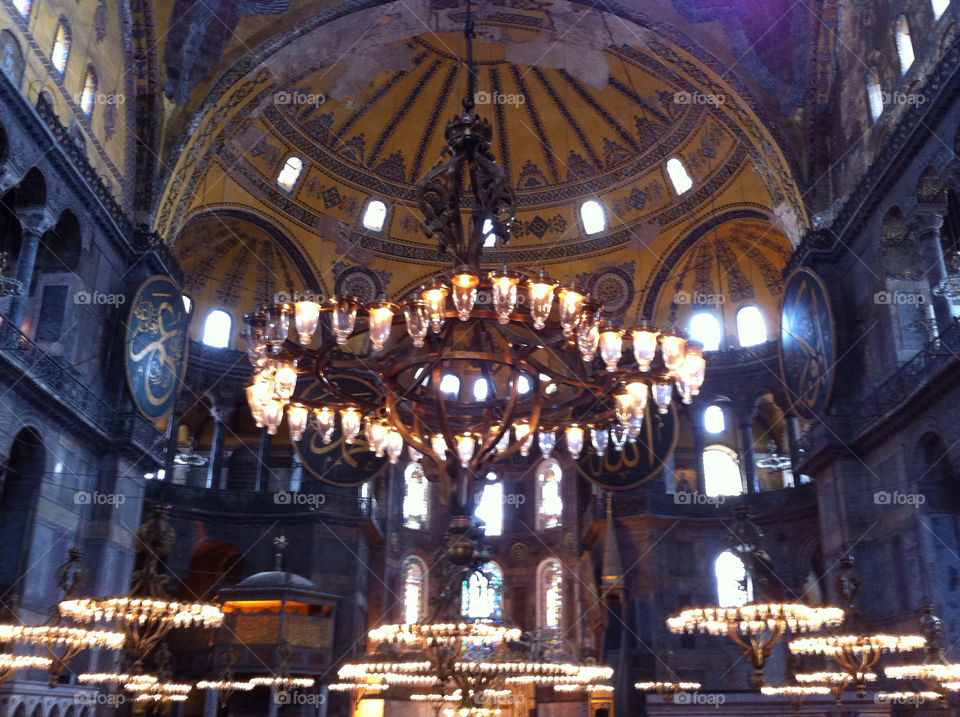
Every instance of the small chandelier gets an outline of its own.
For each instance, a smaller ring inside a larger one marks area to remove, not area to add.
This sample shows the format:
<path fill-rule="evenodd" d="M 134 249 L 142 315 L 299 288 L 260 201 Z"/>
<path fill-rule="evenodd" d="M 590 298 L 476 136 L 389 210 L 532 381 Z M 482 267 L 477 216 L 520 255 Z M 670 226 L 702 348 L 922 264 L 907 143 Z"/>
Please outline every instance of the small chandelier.
<path fill-rule="evenodd" d="M 22 283 L 16 279 L 4 277 L 3 274 L 7 266 L 8 260 L 8 256 L 7 252 L 0 252 L 0 298 L 8 296 L 18 296 L 22 294 Z"/>
<path fill-rule="evenodd" d="M 818 695 L 825 695 L 830 694 L 830 688 L 824 685 L 795 685 L 773 686 L 765 685 L 761 687 L 761 694 L 768 696 L 773 696 L 784 697 L 794 710 L 795 714 L 799 717 L 803 705 L 808 697 Z"/>
<path fill-rule="evenodd" d="M 782 456 L 778 454 L 776 442 L 772 439 L 767 442 L 767 454 L 764 458 L 756 459 L 756 467 L 761 470 L 773 472 L 781 472 L 791 467 L 792 463 L 789 456 Z"/>
<path fill-rule="evenodd" d="M 943 296 L 952 301 L 957 301 L 960 297 L 960 251 L 956 251 L 951 254 L 949 263 L 950 273 L 932 289 L 933 293 L 937 295 Z"/>

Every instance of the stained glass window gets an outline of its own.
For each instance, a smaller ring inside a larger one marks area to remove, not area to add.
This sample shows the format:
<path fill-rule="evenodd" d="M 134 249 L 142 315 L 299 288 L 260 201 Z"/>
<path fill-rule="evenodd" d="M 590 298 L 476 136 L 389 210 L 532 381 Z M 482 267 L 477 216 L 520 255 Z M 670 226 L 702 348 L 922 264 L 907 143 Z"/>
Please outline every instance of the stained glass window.
<path fill-rule="evenodd" d="M 741 606 L 750 602 L 753 598 L 753 589 L 752 582 L 746 572 L 743 561 L 730 551 L 725 551 L 719 555 L 715 563 L 715 573 L 717 582 L 718 602 L 721 607 L 728 607 Z"/>
<path fill-rule="evenodd" d="M 542 615 L 543 625 L 549 628 L 561 628 L 563 609 L 562 584 L 562 570 L 560 562 L 556 560 L 549 560 L 541 567 L 540 590 L 542 602 Z"/>
<path fill-rule="evenodd" d="M 405 490 L 403 502 L 403 523 L 405 527 L 416 529 L 426 528 L 428 515 L 427 482 L 422 468 L 419 463 L 412 462 L 406 467 L 404 475 Z"/>
<path fill-rule="evenodd" d="M 475 619 L 500 618 L 502 613 L 503 574 L 501 569 L 494 562 L 486 562 L 463 583 L 462 604 L 462 615 Z"/>
<path fill-rule="evenodd" d="M 563 502 L 561 493 L 562 475 L 562 470 L 558 462 L 550 458 L 541 462 L 538 468 L 537 478 L 538 490 L 538 501 L 537 524 L 540 530 L 550 528 L 559 527 L 562 523 Z"/>
<path fill-rule="evenodd" d="M 403 571 L 403 585 L 402 614 L 403 622 L 409 624 L 419 623 L 424 615 L 425 579 L 426 572 L 424 563 L 417 558 L 411 557 L 404 560 Z"/>

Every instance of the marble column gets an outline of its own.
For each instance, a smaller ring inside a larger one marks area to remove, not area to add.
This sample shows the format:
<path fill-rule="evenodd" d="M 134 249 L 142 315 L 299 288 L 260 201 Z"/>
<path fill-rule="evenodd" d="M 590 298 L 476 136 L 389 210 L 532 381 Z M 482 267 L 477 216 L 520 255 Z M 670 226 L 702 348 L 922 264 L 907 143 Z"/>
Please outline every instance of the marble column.
<path fill-rule="evenodd" d="M 215 690 L 206 690 L 204 696 L 203 717 L 217 717 L 219 702 L 219 693 Z"/>
<path fill-rule="evenodd" d="M 696 405 L 691 411 L 691 419 L 693 438 L 693 446 L 695 466 L 696 484 L 695 489 L 698 494 L 706 494 L 704 463 L 703 458 L 706 442 L 704 419 L 705 406 Z"/>
<path fill-rule="evenodd" d="M 799 434 L 799 418 L 795 415 L 790 414 L 786 416 L 786 422 L 789 452 L 791 463 L 791 468 L 796 486 L 800 484 L 799 471 L 798 466 L 800 461 L 799 448 L 800 435 Z"/>
<path fill-rule="evenodd" d="M 268 489 L 270 473 L 268 465 L 271 451 L 272 437 L 266 429 L 262 429 L 258 457 L 256 480 L 254 490 L 258 492 L 267 491 Z"/>
<path fill-rule="evenodd" d="M 206 482 L 206 488 L 216 489 L 220 487 L 226 431 L 226 424 L 232 412 L 215 406 L 211 410 L 211 414 L 214 419 L 214 432 L 210 452 Z"/>
<path fill-rule="evenodd" d="M 12 298 L 7 318 L 15 328 L 21 328 L 32 288 L 32 280 L 40 243 L 40 237 L 55 224 L 55 219 L 46 207 L 30 207 L 17 210 L 17 217 L 20 221 L 22 233 L 21 244 L 13 277 L 20 282 L 22 289 L 21 294 Z"/>
<path fill-rule="evenodd" d="M 913 232 L 920 250 L 923 272 L 932 290 L 948 275 L 941 243 L 941 229 L 944 221 L 941 209 L 934 207 L 925 207 L 920 205 L 908 217 L 909 226 Z M 947 297 L 931 294 L 938 336 L 953 324 L 952 303 Z"/>
<path fill-rule="evenodd" d="M 759 487 L 757 479 L 757 474 L 755 462 L 754 439 L 751 419 L 741 420 L 739 427 L 741 439 L 741 462 L 747 493 L 751 494 L 759 492 Z"/>

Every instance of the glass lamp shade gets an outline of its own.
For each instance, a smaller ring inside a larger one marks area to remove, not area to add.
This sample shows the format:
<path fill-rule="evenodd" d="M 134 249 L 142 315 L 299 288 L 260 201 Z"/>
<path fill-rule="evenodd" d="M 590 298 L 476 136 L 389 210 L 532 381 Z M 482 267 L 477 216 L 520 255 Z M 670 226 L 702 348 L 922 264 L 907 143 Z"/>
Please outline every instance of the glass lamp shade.
<path fill-rule="evenodd" d="M 341 428 L 345 443 L 349 445 L 353 445 L 360 430 L 362 417 L 360 411 L 354 407 L 348 407 L 341 410 Z"/>
<path fill-rule="evenodd" d="M 328 406 L 324 406 L 314 410 L 315 419 L 318 431 L 321 435 L 324 444 L 330 444 L 335 428 L 336 411 Z"/>
<path fill-rule="evenodd" d="M 587 298 L 587 294 L 576 287 L 570 286 L 563 286 L 557 291 L 558 299 L 559 317 L 564 336 L 571 337 L 579 322 L 583 305 Z"/>
<path fill-rule="evenodd" d="M 447 445 L 443 434 L 438 433 L 431 436 L 430 440 L 431 448 L 440 460 L 446 460 Z"/>
<path fill-rule="evenodd" d="M 589 363 L 593 361 L 600 341 L 600 336 L 599 329 L 596 323 L 592 324 L 581 323 L 577 329 L 577 342 L 583 361 Z"/>
<path fill-rule="evenodd" d="M 424 344 L 424 340 L 429 329 L 429 312 L 426 302 L 421 299 L 413 299 L 406 302 L 404 306 L 404 312 L 408 334 L 411 338 L 414 347 L 422 347 Z"/>
<path fill-rule="evenodd" d="M 682 366 L 684 361 L 686 340 L 682 335 L 675 333 L 663 333 L 661 336 L 661 351 L 664 364 L 669 371 L 674 372 L 679 370 Z"/>
<path fill-rule="evenodd" d="M 498 318 L 498 322 L 505 325 L 509 323 L 510 317 L 517 305 L 517 288 L 521 277 L 505 269 L 490 272 L 489 276 L 492 283 L 492 296 L 493 306 Z"/>
<path fill-rule="evenodd" d="M 614 372 L 620 360 L 622 351 L 623 331 L 615 327 L 605 326 L 599 329 L 599 351 L 608 372 Z"/>
<path fill-rule="evenodd" d="M 459 434 L 455 437 L 457 454 L 460 461 L 461 466 L 465 468 L 468 467 L 474 455 L 476 447 L 476 439 L 473 434 L 466 432 Z"/>
<path fill-rule="evenodd" d="M 262 429 L 263 425 L 263 406 L 257 391 L 256 385 L 249 385 L 244 388 L 248 402 L 248 405 L 257 427 Z"/>
<path fill-rule="evenodd" d="M 403 452 L 404 443 L 402 435 L 393 427 L 388 428 L 386 443 L 386 453 L 391 464 L 397 464 Z"/>
<path fill-rule="evenodd" d="M 609 441 L 609 429 L 605 428 L 600 428 L 593 426 L 591 429 L 591 442 L 594 449 L 598 456 L 603 457 Z"/>
<path fill-rule="evenodd" d="M 294 316 L 299 342 L 303 345 L 309 344 L 318 326 L 321 307 L 316 301 L 305 300 L 294 303 Z"/>
<path fill-rule="evenodd" d="M 626 385 L 626 391 L 635 397 L 639 414 L 642 416 L 646 408 L 649 395 L 647 384 L 642 381 L 632 381 Z"/>
<path fill-rule="evenodd" d="M 368 305 L 369 327 L 369 333 L 373 350 L 377 352 L 382 351 L 385 343 L 389 337 L 391 332 L 393 319 L 398 310 L 397 304 L 387 301 L 375 301 Z"/>
<path fill-rule="evenodd" d="M 543 329 L 552 308 L 554 293 L 557 282 L 549 278 L 545 270 L 541 270 L 536 276 L 527 280 L 527 284 L 529 304 L 529 310 L 534 323 L 534 328 L 538 330 Z"/>
<path fill-rule="evenodd" d="M 529 423 L 525 421 L 514 423 L 514 432 L 515 440 L 522 445 L 520 452 L 523 457 L 529 456 L 530 449 L 534 438 L 533 431 Z"/>
<path fill-rule="evenodd" d="M 441 282 L 435 282 L 424 285 L 421 289 L 421 298 L 425 304 L 433 333 L 439 333 L 444 323 L 446 306 L 446 300 L 449 293 L 449 288 Z"/>
<path fill-rule="evenodd" d="M 384 419 L 371 416 L 365 420 L 365 436 L 369 445 L 370 450 L 378 457 L 383 457 L 386 446 L 388 427 Z"/>
<path fill-rule="evenodd" d="M 659 413 L 664 414 L 668 411 L 672 400 L 673 384 L 669 381 L 659 382 L 654 384 L 652 393 Z"/>
<path fill-rule="evenodd" d="M 264 336 L 269 343 L 277 347 L 281 346 L 286 340 L 289 333 L 290 316 L 293 310 L 290 304 L 283 303 L 267 306 L 264 310 L 265 321 L 264 332 Z"/>
<path fill-rule="evenodd" d="M 541 428 L 539 432 L 539 447 L 544 458 L 549 458 L 556 445 L 556 428 Z"/>
<path fill-rule="evenodd" d="M 276 399 L 268 401 L 263 410 L 263 423 L 270 435 L 275 435 L 282 421 L 284 408 L 284 403 Z"/>
<path fill-rule="evenodd" d="M 600 320 L 600 316 L 603 306 L 600 302 L 588 299 L 582 306 L 579 323 L 580 327 L 587 326 L 599 326 Z"/>
<path fill-rule="evenodd" d="M 265 336 L 266 319 L 261 312 L 253 312 L 244 315 L 244 321 L 246 326 L 245 339 L 248 357 L 252 365 L 257 368 L 261 367 L 266 359 L 267 342 Z"/>
<path fill-rule="evenodd" d="M 631 332 L 632 346 L 635 359 L 641 371 L 648 371 L 655 357 L 659 333 L 656 329 L 644 325 L 634 328 Z"/>
<path fill-rule="evenodd" d="M 574 459 L 578 458 L 583 448 L 585 434 L 583 428 L 576 424 L 571 424 L 565 428 L 564 433 L 568 452 Z"/>
<path fill-rule="evenodd" d="M 703 356 L 703 350 L 702 345 L 692 341 L 688 341 L 686 345 L 686 352 L 683 365 L 679 373 L 685 382 L 689 385 L 692 395 L 697 395 L 704 381 L 705 376 L 706 362 Z"/>
<path fill-rule="evenodd" d="M 297 441 L 301 440 L 308 421 L 309 413 L 308 409 L 301 404 L 295 403 L 291 403 L 287 408 L 287 418 L 292 441 Z"/>
<path fill-rule="evenodd" d="M 275 390 L 278 397 L 284 403 L 288 402 L 296 388 L 297 378 L 296 361 L 291 360 L 287 360 L 278 366 L 274 380 Z"/>
<path fill-rule="evenodd" d="M 339 295 L 329 299 L 332 307 L 331 316 L 331 329 L 335 336 L 337 344 L 344 345 L 354 330 L 357 312 L 361 303 L 355 296 Z"/>
<path fill-rule="evenodd" d="M 477 298 L 480 277 L 476 272 L 466 269 L 461 269 L 454 274 L 451 281 L 453 302 L 458 314 L 459 320 L 464 321 L 469 319 Z"/>

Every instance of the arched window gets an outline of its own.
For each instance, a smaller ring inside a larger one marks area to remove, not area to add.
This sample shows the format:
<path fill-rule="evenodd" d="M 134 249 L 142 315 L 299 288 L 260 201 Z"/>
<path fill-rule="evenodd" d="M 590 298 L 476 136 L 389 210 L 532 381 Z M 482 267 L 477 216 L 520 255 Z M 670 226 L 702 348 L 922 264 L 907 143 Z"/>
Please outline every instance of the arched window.
<path fill-rule="evenodd" d="M 598 200 L 590 200 L 584 201 L 580 208 L 580 214 L 584 232 L 589 235 L 595 234 L 603 231 L 606 226 L 606 217 L 604 209 L 602 205 Z"/>
<path fill-rule="evenodd" d="M 502 614 L 503 572 L 497 564 L 491 561 L 483 564 L 464 581 L 462 591 L 462 614 L 468 618 L 481 619 L 500 618 Z"/>
<path fill-rule="evenodd" d="M 421 464 L 412 461 L 406 468 L 404 474 L 404 483 L 405 489 L 402 509 L 403 513 L 403 523 L 405 527 L 415 529 L 426 529 L 428 515 L 427 482 Z"/>
<path fill-rule="evenodd" d="M 32 8 L 33 0 L 13 0 L 13 5 L 24 18 L 29 17 Z"/>
<path fill-rule="evenodd" d="M 678 195 L 682 195 L 693 186 L 693 181 L 683 163 L 679 158 L 673 157 L 668 160 L 666 164 L 666 171 L 675 190 Z"/>
<path fill-rule="evenodd" d="M 552 459 L 545 459 L 539 464 L 537 472 L 537 530 L 559 527 L 562 523 L 563 502 L 561 490 L 562 480 L 562 470 L 558 462 Z"/>
<path fill-rule="evenodd" d="M 374 199 L 368 202 L 362 217 L 362 223 L 365 228 L 372 231 L 379 232 L 383 230 L 387 213 L 387 209 L 386 205 L 383 201 Z"/>
<path fill-rule="evenodd" d="M 743 306 L 737 313 L 736 318 L 738 337 L 741 348 L 765 343 L 768 337 L 766 324 L 762 313 L 757 306 Z"/>
<path fill-rule="evenodd" d="M 703 419 L 704 430 L 708 433 L 713 434 L 723 433 L 726 429 L 725 422 L 725 415 L 721 406 L 715 404 L 709 406 L 704 410 Z"/>
<path fill-rule="evenodd" d="M 902 73 L 905 74 L 912 65 L 915 59 L 914 50 L 910 34 L 909 24 L 905 15 L 901 15 L 897 20 L 895 30 L 896 42 Z"/>
<path fill-rule="evenodd" d="M 472 390 L 474 399 L 478 401 L 484 401 L 487 399 L 489 392 L 489 384 L 486 378 L 482 377 L 479 377 L 474 380 Z"/>
<path fill-rule="evenodd" d="M 934 17 L 934 20 L 937 21 L 941 18 L 948 8 L 951 0 L 931 0 L 931 4 Z"/>
<path fill-rule="evenodd" d="M 738 461 L 733 451 L 724 446 L 712 446 L 704 449 L 703 456 L 705 491 L 708 496 L 729 495 L 739 495 L 743 493 L 743 485 Z"/>
<path fill-rule="evenodd" d="M 869 68 L 866 78 L 867 96 L 868 105 L 872 122 L 876 122 L 882 114 L 884 109 L 883 92 L 881 87 L 878 73 L 876 68 Z"/>
<path fill-rule="evenodd" d="M 301 175 L 303 168 L 303 161 L 300 157 L 293 155 L 288 158 L 277 177 L 277 185 L 287 192 L 292 192 L 292 191 Z"/>
<path fill-rule="evenodd" d="M 715 574 L 717 582 L 718 604 L 722 607 L 733 607 L 745 605 L 753 600 L 753 589 L 752 582 L 746 572 L 743 561 L 730 551 L 725 551 L 719 555 L 715 563 Z"/>
<path fill-rule="evenodd" d="M 526 394 L 530 392 L 532 388 L 532 384 L 528 376 L 524 373 L 521 373 L 517 381 L 517 389 L 519 394 Z"/>
<path fill-rule="evenodd" d="M 502 534 L 504 505 L 503 496 L 503 484 L 498 481 L 486 483 L 479 494 L 474 515 L 485 523 L 485 536 L 498 536 Z M 495 481 L 497 474 L 492 474 Z"/>
<path fill-rule="evenodd" d="M 563 583 L 561 562 L 550 558 L 541 565 L 538 578 L 538 592 L 540 603 L 538 611 L 538 620 L 540 624 L 548 628 L 561 628 L 563 616 L 563 602 L 562 587 Z"/>
<path fill-rule="evenodd" d="M 214 309 L 207 316 L 204 323 L 202 338 L 202 343 L 208 346 L 218 348 L 227 348 L 230 342 L 232 327 L 232 319 L 229 313 L 221 309 Z"/>
<path fill-rule="evenodd" d="M 492 248 L 496 247 L 497 241 L 497 236 L 495 232 L 493 232 L 493 223 L 491 219 L 488 218 L 484 220 L 481 230 L 481 232 L 484 238 L 483 244 L 483 248 Z"/>
<path fill-rule="evenodd" d="M 98 89 L 98 79 L 96 71 L 92 66 L 88 66 L 80 101 L 81 110 L 89 117 L 92 113 L 95 100 Z"/>
<path fill-rule="evenodd" d="M 424 616 L 424 610 L 426 590 L 426 569 L 423 561 L 415 557 L 408 557 L 404 562 L 403 566 L 402 621 L 407 624 L 415 624 L 421 622 Z"/>
<path fill-rule="evenodd" d="M 702 344 L 705 351 L 714 351 L 719 349 L 723 333 L 721 327 L 719 320 L 712 313 L 706 312 L 699 312 L 692 315 L 689 324 L 689 331 L 692 338 Z"/>
<path fill-rule="evenodd" d="M 71 33 L 65 21 L 62 20 L 56 31 L 54 43 L 51 55 L 51 62 L 60 74 L 64 73 L 68 62 L 71 44 Z"/>
<path fill-rule="evenodd" d="M 460 379 L 454 374 L 446 374 L 441 378 L 440 389 L 444 394 L 454 397 L 458 397 L 460 389 Z"/>

